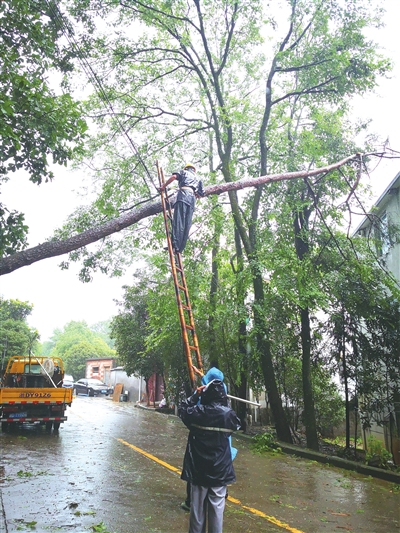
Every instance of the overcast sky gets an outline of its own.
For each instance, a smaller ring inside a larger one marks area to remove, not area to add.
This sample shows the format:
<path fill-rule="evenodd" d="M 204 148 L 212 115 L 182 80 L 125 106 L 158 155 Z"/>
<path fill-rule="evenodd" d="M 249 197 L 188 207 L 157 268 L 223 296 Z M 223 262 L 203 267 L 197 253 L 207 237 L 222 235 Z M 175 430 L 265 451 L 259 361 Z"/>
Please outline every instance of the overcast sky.
<path fill-rule="evenodd" d="M 132 274 L 128 274 L 122 279 L 110 279 L 100 274 L 96 276 L 92 283 L 84 284 L 79 281 L 77 275 L 78 267 L 73 265 L 69 271 L 61 271 L 57 265 L 68 256 L 63 256 L 41 261 L 0 277 L 0 294 L 7 299 L 17 299 L 34 304 L 34 310 L 28 320 L 31 327 L 38 328 L 42 342 L 50 338 L 55 328 L 61 329 L 71 320 L 84 320 L 90 325 L 110 318 L 118 312 L 114 300 L 120 300 L 123 294 L 122 285 L 131 282 Z M 54 181 L 39 187 L 29 182 L 25 175 L 12 175 L 12 180 L 2 187 L 2 200 L 8 207 L 25 213 L 27 223 L 30 229 L 29 238 L 29 247 L 34 246 L 48 238 L 56 228 L 60 226 L 76 205 L 83 203 L 74 191 L 79 190 L 82 173 L 73 173 L 57 167 Z M 391 79 L 382 81 L 376 95 L 365 98 L 357 98 L 354 103 L 355 116 L 374 119 L 369 130 L 376 132 L 384 139 L 389 138 L 391 148 L 400 151 L 399 113 L 400 77 L 400 64 L 395 64 Z M 388 12 L 385 18 L 386 28 L 371 36 L 385 49 L 386 54 L 396 63 L 398 57 L 398 38 L 400 14 L 400 0 L 385 0 L 384 5 Z M 363 181 L 371 183 L 376 200 L 400 170 L 400 160 L 381 163 L 369 178 L 365 176 Z"/>

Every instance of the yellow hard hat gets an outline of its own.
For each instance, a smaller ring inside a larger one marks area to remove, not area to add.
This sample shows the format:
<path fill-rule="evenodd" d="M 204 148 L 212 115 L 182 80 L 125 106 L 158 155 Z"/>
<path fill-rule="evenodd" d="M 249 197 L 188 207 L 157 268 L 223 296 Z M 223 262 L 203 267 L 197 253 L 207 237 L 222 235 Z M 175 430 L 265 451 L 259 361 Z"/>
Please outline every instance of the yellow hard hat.
<path fill-rule="evenodd" d="M 191 168 L 195 171 L 196 171 L 196 167 L 191 163 L 187 163 L 189 164 L 185 164 L 184 169 Z"/>

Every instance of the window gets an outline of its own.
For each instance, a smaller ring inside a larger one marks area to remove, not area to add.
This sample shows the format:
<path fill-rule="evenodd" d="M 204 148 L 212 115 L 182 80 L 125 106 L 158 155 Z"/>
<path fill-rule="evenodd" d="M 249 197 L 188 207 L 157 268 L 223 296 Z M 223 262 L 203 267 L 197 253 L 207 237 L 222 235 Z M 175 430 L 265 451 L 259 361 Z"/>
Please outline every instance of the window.
<path fill-rule="evenodd" d="M 30 364 L 32 365 L 26 364 L 24 368 L 24 373 L 40 374 L 41 372 L 41 366 L 38 364 Z"/>

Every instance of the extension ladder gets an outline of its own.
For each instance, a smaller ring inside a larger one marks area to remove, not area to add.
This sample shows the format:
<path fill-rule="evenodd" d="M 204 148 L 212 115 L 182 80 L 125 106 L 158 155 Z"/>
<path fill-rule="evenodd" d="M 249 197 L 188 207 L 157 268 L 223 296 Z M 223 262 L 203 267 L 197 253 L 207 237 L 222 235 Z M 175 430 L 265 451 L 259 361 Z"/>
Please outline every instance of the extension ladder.
<path fill-rule="evenodd" d="M 185 353 L 191 385 L 193 389 L 197 386 L 193 368 L 193 355 L 195 355 L 197 368 L 203 373 L 203 370 L 198 340 L 195 328 L 194 318 L 190 302 L 189 294 L 183 267 L 182 257 L 180 252 L 174 252 L 171 239 L 172 218 L 172 210 L 166 189 L 160 191 L 169 254 L 174 284 L 180 322 Z M 165 179 L 163 171 L 157 161 L 156 163 L 160 187 L 165 185 Z"/>

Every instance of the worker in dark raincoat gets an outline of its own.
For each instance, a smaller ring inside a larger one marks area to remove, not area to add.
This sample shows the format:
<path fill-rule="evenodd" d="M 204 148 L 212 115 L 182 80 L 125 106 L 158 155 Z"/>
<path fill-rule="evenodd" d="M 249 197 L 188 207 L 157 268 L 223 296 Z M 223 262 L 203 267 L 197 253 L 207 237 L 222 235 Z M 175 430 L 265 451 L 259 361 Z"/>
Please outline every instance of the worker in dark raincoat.
<path fill-rule="evenodd" d="M 194 373 L 201 377 L 201 381 L 202 385 L 206 385 L 213 380 L 217 379 L 224 382 L 224 380 L 224 375 L 222 371 L 217 367 L 216 363 L 212 363 L 211 367 L 205 375 L 201 374 L 203 373 L 193 365 L 193 369 Z M 191 499 L 191 486 L 190 482 L 187 482 L 186 496 L 185 501 L 181 503 L 181 508 L 186 511 L 190 511 Z M 236 448 L 232 446 L 232 437 L 230 436 L 228 437 L 231 451 L 232 461 L 234 460 L 238 452 Z M 225 392 L 227 392 L 227 387 L 224 383 L 224 387 Z M 199 404 L 201 401 L 199 399 Z"/>
<path fill-rule="evenodd" d="M 240 421 L 236 414 L 228 405 L 228 401 L 223 382 L 219 380 L 213 380 L 207 385 L 198 388 L 195 393 L 179 405 L 179 416 L 190 431 L 187 444 L 181 478 L 191 482 L 191 499 L 189 533 L 205 533 L 208 522 L 208 533 L 222 533 L 223 517 L 227 485 L 233 483 L 236 479 L 232 461 L 231 449 L 228 437 L 236 430 L 240 429 Z M 201 404 L 197 403 L 201 395 Z"/>
<path fill-rule="evenodd" d="M 185 165 L 184 169 L 173 173 L 163 186 L 160 187 L 159 190 L 165 190 L 167 186 L 175 180 L 178 180 L 179 189 L 174 209 L 172 227 L 172 245 L 175 252 L 182 253 L 185 248 L 191 226 L 195 203 L 196 198 L 204 196 L 204 191 L 202 181 L 197 178 L 196 169 L 193 164 L 190 163 Z"/>

